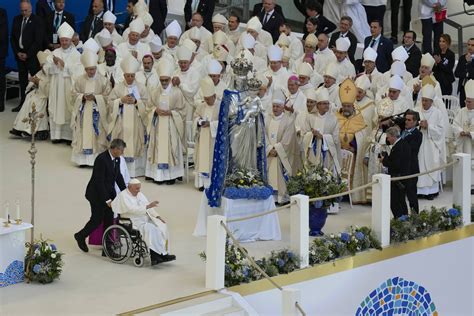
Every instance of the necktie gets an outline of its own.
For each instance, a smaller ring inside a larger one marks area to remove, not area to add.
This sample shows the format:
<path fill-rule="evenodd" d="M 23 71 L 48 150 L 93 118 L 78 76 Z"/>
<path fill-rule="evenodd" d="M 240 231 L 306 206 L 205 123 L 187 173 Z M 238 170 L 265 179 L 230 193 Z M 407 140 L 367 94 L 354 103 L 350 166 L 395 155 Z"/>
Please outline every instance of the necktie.
<path fill-rule="evenodd" d="M 373 48 L 376 42 L 376 41 L 375 37 L 374 40 L 373 38 L 370 44 L 370 47 Z"/>
<path fill-rule="evenodd" d="M 23 44 L 22 40 L 23 32 L 27 22 L 28 18 L 26 17 L 24 17 L 21 25 L 21 30 L 20 34 L 19 43 L 20 48 L 24 49 L 23 48 Z"/>
<path fill-rule="evenodd" d="M 60 13 L 56 12 L 56 18 L 55 16 L 54 26 L 57 33 L 58 27 L 59 29 L 61 19 L 60 17 Z"/>
<path fill-rule="evenodd" d="M 270 13 L 266 13 L 265 16 L 263 24 L 266 24 L 268 22 L 270 15 Z"/>

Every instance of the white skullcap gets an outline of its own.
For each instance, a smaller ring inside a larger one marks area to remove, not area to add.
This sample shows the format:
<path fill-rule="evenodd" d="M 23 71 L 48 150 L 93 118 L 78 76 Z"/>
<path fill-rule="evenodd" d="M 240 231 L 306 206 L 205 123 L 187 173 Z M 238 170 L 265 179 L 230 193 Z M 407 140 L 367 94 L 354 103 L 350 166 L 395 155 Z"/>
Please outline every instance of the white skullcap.
<path fill-rule="evenodd" d="M 140 16 L 149 11 L 149 9 L 145 2 L 143 0 L 139 0 L 134 6 L 133 8 L 133 12 L 135 16 Z"/>
<path fill-rule="evenodd" d="M 185 39 L 181 45 L 187 48 L 192 52 L 196 52 L 197 48 L 197 46 L 191 39 L 187 38 L 188 39 Z"/>
<path fill-rule="evenodd" d="M 337 70 L 337 65 L 333 62 L 328 65 L 327 66 L 325 70 L 324 75 L 327 76 L 331 77 L 335 79 L 337 78 L 338 71 Z"/>
<path fill-rule="evenodd" d="M 371 83 L 368 77 L 366 76 L 359 76 L 355 81 L 355 83 L 356 87 L 361 89 L 363 90 L 367 90 L 371 87 Z"/>
<path fill-rule="evenodd" d="M 310 100 L 317 101 L 317 95 L 316 90 L 315 90 L 311 88 L 310 89 L 306 89 L 304 93 L 307 99 Z"/>
<path fill-rule="evenodd" d="M 221 30 L 219 30 L 212 34 L 213 43 L 216 45 L 224 45 L 227 43 L 228 39 L 227 35 Z"/>
<path fill-rule="evenodd" d="M 375 62 L 378 54 L 377 53 L 373 48 L 369 47 L 364 50 L 363 57 L 364 61 L 370 61 Z"/>
<path fill-rule="evenodd" d="M 110 45 L 113 41 L 112 37 L 110 33 L 107 29 L 104 28 L 98 33 L 97 38 L 101 47 L 106 47 Z"/>
<path fill-rule="evenodd" d="M 179 24 L 176 20 L 174 20 L 166 27 L 165 32 L 166 30 L 166 36 L 169 37 L 175 37 L 179 38 L 181 36 L 182 32 L 181 26 Z"/>
<path fill-rule="evenodd" d="M 103 15 L 103 22 L 106 23 L 111 23 L 115 24 L 117 18 L 116 17 L 111 11 L 106 11 Z"/>
<path fill-rule="evenodd" d="M 212 54 L 216 60 L 221 61 L 227 61 L 227 59 L 229 52 L 223 45 L 220 45 L 215 47 Z"/>
<path fill-rule="evenodd" d="M 427 98 L 433 100 L 435 96 L 435 91 L 434 87 L 430 84 L 426 84 L 426 85 L 422 87 L 421 94 L 423 98 Z"/>
<path fill-rule="evenodd" d="M 140 66 L 140 62 L 134 57 L 130 54 L 127 57 L 122 60 L 120 65 L 122 70 L 124 74 L 134 74 L 139 71 Z"/>
<path fill-rule="evenodd" d="M 140 17 L 137 17 L 130 23 L 129 28 L 130 33 L 133 32 L 140 34 L 145 30 L 145 25 L 143 21 Z"/>
<path fill-rule="evenodd" d="M 157 73 L 159 77 L 172 77 L 172 76 L 174 72 L 174 67 L 173 63 L 163 59 L 162 59 L 158 62 L 157 67 Z"/>
<path fill-rule="evenodd" d="M 277 89 L 275 89 L 272 96 L 272 104 L 277 104 L 283 106 L 285 103 L 286 98 L 281 88 Z"/>
<path fill-rule="evenodd" d="M 145 25 L 150 27 L 153 23 L 153 18 L 150 13 L 147 12 L 141 15 L 140 16 L 140 17 L 142 20 L 144 24 Z"/>
<path fill-rule="evenodd" d="M 465 91 L 466 98 L 473 99 L 474 99 L 474 81 L 473 79 L 469 79 L 471 80 L 468 80 L 464 87 Z"/>
<path fill-rule="evenodd" d="M 189 31 L 189 38 L 193 40 L 201 40 L 201 30 L 194 26 Z"/>
<path fill-rule="evenodd" d="M 253 30 L 257 32 L 258 33 L 260 33 L 262 29 L 262 25 L 258 17 L 254 16 L 247 22 L 247 30 Z"/>
<path fill-rule="evenodd" d="M 100 48 L 100 47 L 97 43 L 93 38 L 89 38 L 83 45 L 83 49 L 86 50 L 88 50 L 96 54 L 99 52 Z"/>
<path fill-rule="evenodd" d="M 313 74 L 313 69 L 311 65 L 305 62 L 303 62 L 299 64 L 297 68 L 297 73 L 300 77 L 301 76 L 311 77 L 312 72 Z"/>
<path fill-rule="evenodd" d="M 225 16 L 224 16 L 221 14 L 217 14 L 212 17 L 212 23 L 215 23 L 223 25 L 227 25 L 228 21 Z"/>
<path fill-rule="evenodd" d="M 290 39 L 288 37 L 285 33 L 281 33 L 276 44 L 281 47 L 281 46 L 288 47 L 289 47 L 290 43 Z"/>
<path fill-rule="evenodd" d="M 89 50 L 84 50 L 81 56 L 81 62 L 84 67 L 85 68 L 92 67 L 96 67 L 97 65 L 98 57 L 97 53 L 95 53 Z"/>
<path fill-rule="evenodd" d="M 216 59 L 211 59 L 208 63 L 207 68 L 208 74 L 216 75 L 221 73 L 222 69 L 222 66 L 219 61 L 215 60 Z"/>
<path fill-rule="evenodd" d="M 283 53 L 282 49 L 279 46 L 273 45 L 268 48 L 268 57 L 269 61 L 281 61 L 282 59 Z"/>
<path fill-rule="evenodd" d="M 305 40 L 305 46 L 307 46 L 316 47 L 318 43 L 318 38 L 312 33 L 308 35 Z"/>
<path fill-rule="evenodd" d="M 43 51 L 38 51 L 37 55 L 36 55 L 40 65 L 42 65 L 46 63 L 47 59 L 48 56 L 51 55 L 51 51 L 47 49 Z"/>
<path fill-rule="evenodd" d="M 421 60 L 421 66 L 426 66 L 431 69 L 432 69 L 435 63 L 435 60 L 430 53 L 425 53 L 427 54 L 423 54 Z"/>
<path fill-rule="evenodd" d="M 161 39 L 156 33 L 152 39 L 149 44 L 151 52 L 154 53 L 160 52 L 162 49 L 162 43 Z"/>
<path fill-rule="evenodd" d="M 185 46 L 179 46 L 177 50 L 177 55 L 178 61 L 190 61 L 192 57 L 192 52 L 190 49 Z"/>
<path fill-rule="evenodd" d="M 72 38 L 74 34 L 75 33 L 73 28 L 66 22 L 65 22 L 61 24 L 62 25 L 58 28 L 57 33 L 59 38 L 67 38 L 72 39 Z"/>
<path fill-rule="evenodd" d="M 210 97 L 214 95 L 215 95 L 215 87 L 213 82 L 211 78 L 207 76 L 200 80 L 200 86 L 202 93 L 204 97 Z"/>
<path fill-rule="evenodd" d="M 322 102 L 329 101 L 329 92 L 327 88 L 322 87 L 317 91 L 316 92 L 316 101 L 317 103 Z M 313 89 L 308 89 L 311 90 Z"/>
<path fill-rule="evenodd" d="M 242 40 L 241 38 L 243 48 L 246 49 L 252 49 L 255 47 L 256 41 L 254 37 L 247 33 L 244 33 L 242 36 Z"/>
<path fill-rule="evenodd" d="M 350 39 L 343 37 L 345 38 L 338 38 L 336 41 L 336 50 L 342 52 L 347 52 L 351 44 L 349 40 Z"/>
<path fill-rule="evenodd" d="M 389 88 L 397 90 L 402 91 L 405 86 L 405 84 L 403 80 L 400 76 L 396 75 L 395 75 L 390 78 L 389 87 Z"/>
<path fill-rule="evenodd" d="M 400 61 L 404 63 L 408 58 L 409 56 L 406 50 L 403 46 L 400 46 L 398 47 L 392 51 L 391 55 L 393 60 L 395 61 L 396 60 Z"/>
<path fill-rule="evenodd" d="M 392 75 L 396 75 L 402 77 L 406 72 L 406 66 L 404 62 L 400 61 L 396 61 L 391 64 L 390 74 Z"/>
<path fill-rule="evenodd" d="M 129 183 L 129 184 L 133 184 L 131 185 L 136 184 L 141 184 L 141 182 L 136 178 L 134 178 L 130 180 Z"/>

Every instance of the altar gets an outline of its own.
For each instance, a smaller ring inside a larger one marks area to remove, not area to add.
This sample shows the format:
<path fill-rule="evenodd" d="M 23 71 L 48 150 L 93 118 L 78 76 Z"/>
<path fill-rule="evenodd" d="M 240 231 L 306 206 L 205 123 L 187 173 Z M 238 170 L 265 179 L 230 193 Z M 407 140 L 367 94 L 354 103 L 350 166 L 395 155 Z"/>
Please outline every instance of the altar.
<path fill-rule="evenodd" d="M 228 220 L 258 214 L 275 208 L 273 196 L 263 200 L 247 199 L 230 199 L 222 196 L 221 208 L 213 208 L 208 205 L 208 200 L 205 193 L 203 195 L 201 201 L 198 217 L 193 236 L 207 236 L 207 217 L 213 215 L 224 215 Z M 276 212 L 270 214 L 243 221 L 234 222 L 228 223 L 228 226 L 238 240 L 242 242 L 250 242 L 260 240 L 281 240 L 281 233 L 278 215 Z"/>
<path fill-rule="evenodd" d="M 4 227 L 3 224 L 6 220 L 0 218 L 1 227 L 0 228 L 0 287 L 6 287 L 6 286 L 18 283 L 23 282 L 24 278 L 24 267 L 26 231 L 33 227 L 30 223 L 22 223 L 16 226 L 13 222 L 9 227 Z"/>

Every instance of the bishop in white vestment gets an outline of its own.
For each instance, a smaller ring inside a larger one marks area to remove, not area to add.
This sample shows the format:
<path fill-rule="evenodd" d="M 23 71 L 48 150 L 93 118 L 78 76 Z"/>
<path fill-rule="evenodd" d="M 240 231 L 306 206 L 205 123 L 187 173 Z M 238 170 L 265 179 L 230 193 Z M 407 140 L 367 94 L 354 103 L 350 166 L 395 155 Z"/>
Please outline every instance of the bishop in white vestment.
<path fill-rule="evenodd" d="M 129 27 L 130 31 L 128 34 L 127 40 L 118 45 L 118 54 L 122 59 L 126 59 L 129 56 L 133 56 L 138 60 L 142 60 L 143 56 L 150 50 L 149 45 L 141 42 L 140 37 L 145 28 L 145 26 L 141 18 L 138 17 L 131 22 Z"/>

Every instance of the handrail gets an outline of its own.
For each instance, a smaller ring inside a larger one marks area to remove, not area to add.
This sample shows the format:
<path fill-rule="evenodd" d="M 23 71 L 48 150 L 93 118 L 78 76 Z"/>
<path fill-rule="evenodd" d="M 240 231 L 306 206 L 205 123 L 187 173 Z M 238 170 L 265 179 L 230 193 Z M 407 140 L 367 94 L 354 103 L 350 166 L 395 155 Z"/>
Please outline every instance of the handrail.
<path fill-rule="evenodd" d="M 356 188 L 354 188 L 350 190 L 336 194 L 331 195 L 322 197 L 318 197 L 310 199 L 309 198 L 309 202 L 320 201 L 331 199 L 347 195 L 351 194 L 351 193 L 359 191 L 371 186 L 374 184 L 380 182 L 377 180 L 375 181 L 374 181 Z"/>
<path fill-rule="evenodd" d="M 409 179 L 432 173 L 436 171 L 442 170 L 459 162 L 459 159 L 456 159 L 451 162 L 433 169 L 420 173 L 405 176 L 395 177 L 391 178 L 391 181 L 397 181 Z"/>
<path fill-rule="evenodd" d="M 232 222 L 243 221 L 263 216 L 274 213 L 287 208 L 292 207 L 290 206 L 296 204 L 296 201 L 294 201 L 286 205 L 278 207 L 274 209 L 266 211 L 253 215 L 246 216 L 244 217 L 232 219 L 227 220 L 227 222 Z"/>

